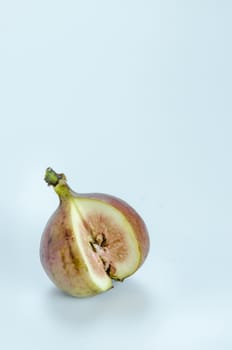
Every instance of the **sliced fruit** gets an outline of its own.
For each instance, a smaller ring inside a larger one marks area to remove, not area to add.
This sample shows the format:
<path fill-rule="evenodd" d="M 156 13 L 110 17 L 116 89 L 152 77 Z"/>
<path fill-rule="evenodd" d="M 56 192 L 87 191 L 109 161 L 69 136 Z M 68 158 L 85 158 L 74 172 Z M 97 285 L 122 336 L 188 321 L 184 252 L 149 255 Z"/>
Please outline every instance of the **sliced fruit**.
<path fill-rule="evenodd" d="M 115 197 L 102 194 L 77 194 L 70 189 L 63 174 L 57 174 L 49 167 L 46 172 L 45 179 L 48 184 L 53 186 L 60 199 L 60 205 L 49 221 L 42 236 L 40 251 L 41 262 L 50 279 L 61 289 L 69 294 L 80 297 L 94 295 L 112 288 L 112 279 L 122 280 L 134 273 L 140 267 L 147 255 L 149 247 L 149 239 L 146 227 L 142 219 L 136 211 L 125 202 Z"/>

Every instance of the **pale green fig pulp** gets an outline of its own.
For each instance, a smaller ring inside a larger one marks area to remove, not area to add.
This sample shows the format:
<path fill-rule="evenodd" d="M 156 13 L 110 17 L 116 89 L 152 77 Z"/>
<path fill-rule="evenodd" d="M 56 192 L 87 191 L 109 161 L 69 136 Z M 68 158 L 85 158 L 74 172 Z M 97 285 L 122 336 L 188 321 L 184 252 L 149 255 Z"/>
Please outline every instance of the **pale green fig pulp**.
<path fill-rule="evenodd" d="M 135 272 L 141 265 L 147 256 L 149 248 L 149 239 L 146 227 L 142 219 L 135 210 L 123 201 L 115 197 L 103 194 L 77 194 L 70 189 L 63 174 L 57 174 L 49 167 L 44 178 L 48 184 L 53 186 L 60 199 L 59 206 L 48 222 L 41 239 L 40 256 L 43 267 L 50 278 L 59 288 L 70 295 L 82 297 L 94 295 L 112 288 L 112 279 L 121 281 Z"/>

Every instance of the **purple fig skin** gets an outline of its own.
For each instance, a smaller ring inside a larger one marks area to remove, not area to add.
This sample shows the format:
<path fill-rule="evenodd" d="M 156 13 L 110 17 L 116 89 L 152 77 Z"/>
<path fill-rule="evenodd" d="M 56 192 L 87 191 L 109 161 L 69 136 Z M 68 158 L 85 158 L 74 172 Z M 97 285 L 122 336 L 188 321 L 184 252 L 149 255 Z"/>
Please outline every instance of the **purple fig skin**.
<path fill-rule="evenodd" d="M 89 242 L 90 237 L 88 232 L 90 227 L 83 217 L 81 223 L 77 222 L 77 229 L 84 241 L 85 251 L 85 258 L 82 251 L 77 243 L 77 239 L 70 215 L 73 200 L 80 198 L 91 199 L 108 204 L 123 215 L 132 229 L 137 243 L 139 260 L 137 266 L 124 277 L 125 278 L 134 273 L 143 263 L 149 251 L 149 235 L 145 223 L 138 213 L 129 205 L 124 201 L 116 197 L 109 195 L 97 193 L 78 194 L 70 189 L 63 174 L 57 174 L 49 167 L 46 173 L 45 180 L 48 184 L 53 186 L 60 199 L 59 206 L 49 220 L 42 235 L 40 247 L 40 259 L 43 267 L 48 276 L 57 287 L 67 293 L 74 296 L 83 297 L 95 295 L 112 288 L 112 282 L 111 278 L 116 279 L 118 277 L 114 275 L 113 266 L 111 271 L 104 266 L 104 262 L 98 255 Z M 93 265 L 94 279 L 91 276 L 90 270 Z M 104 282 L 96 283 L 96 279 Z M 125 245 L 126 250 L 131 248 Z M 87 258 L 89 265 L 85 263 Z"/>
<path fill-rule="evenodd" d="M 88 270 L 76 244 L 73 230 L 70 224 L 69 215 L 69 205 L 68 201 L 61 201 L 59 207 L 51 217 L 46 226 L 41 239 L 40 252 L 40 259 L 43 267 L 48 276 L 57 287 L 65 292 L 74 296 L 88 296 L 97 294 L 100 292 L 96 285 L 91 281 Z M 90 261 L 94 264 L 96 272 L 101 276 L 105 276 L 105 271 L 98 261 L 94 261 L 94 256 L 89 256 Z"/>

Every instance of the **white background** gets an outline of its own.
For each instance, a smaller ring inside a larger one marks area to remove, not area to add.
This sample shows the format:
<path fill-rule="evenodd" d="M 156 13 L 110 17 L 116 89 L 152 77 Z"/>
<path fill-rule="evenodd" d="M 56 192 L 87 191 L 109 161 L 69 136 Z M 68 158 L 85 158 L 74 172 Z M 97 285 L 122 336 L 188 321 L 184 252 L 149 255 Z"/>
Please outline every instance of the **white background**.
<path fill-rule="evenodd" d="M 232 5 L 230 0 L 99 1 L 31 1 L 1 0 L 0 5 L 0 155 L 1 159 L 0 310 L 0 347 L 5 350 L 92 349 L 199 350 L 232 349 L 231 320 L 232 305 L 231 256 L 232 234 L 231 95 L 232 67 L 231 32 Z M 80 192 L 103 192 L 113 194 L 126 200 L 140 212 L 149 228 L 151 243 L 149 258 L 135 275 L 110 291 L 94 298 L 78 299 L 63 295 L 50 282 L 42 269 L 39 259 L 40 238 L 46 222 L 58 204 L 56 196 L 42 179 L 47 165 L 67 175 L 71 187 Z"/>

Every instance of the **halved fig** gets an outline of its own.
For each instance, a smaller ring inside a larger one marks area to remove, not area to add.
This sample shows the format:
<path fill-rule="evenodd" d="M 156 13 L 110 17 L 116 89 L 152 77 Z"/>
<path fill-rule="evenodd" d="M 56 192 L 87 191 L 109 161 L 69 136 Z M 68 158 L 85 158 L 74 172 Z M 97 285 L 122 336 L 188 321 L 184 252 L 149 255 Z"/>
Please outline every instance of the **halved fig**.
<path fill-rule="evenodd" d="M 55 173 L 52 169 L 48 168 L 45 175 L 45 180 L 48 184 L 53 186 L 60 199 L 59 207 L 51 217 L 42 235 L 40 251 L 41 262 L 50 279 L 62 290 L 71 295 L 81 297 L 94 295 L 112 288 L 112 279 L 121 281 L 132 274 L 141 266 L 147 255 L 149 248 L 149 239 L 146 227 L 142 219 L 136 211 L 125 202 L 115 197 L 103 194 L 78 194 L 71 190 L 67 183 L 64 175 Z"/>

